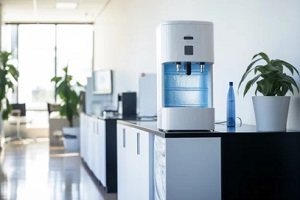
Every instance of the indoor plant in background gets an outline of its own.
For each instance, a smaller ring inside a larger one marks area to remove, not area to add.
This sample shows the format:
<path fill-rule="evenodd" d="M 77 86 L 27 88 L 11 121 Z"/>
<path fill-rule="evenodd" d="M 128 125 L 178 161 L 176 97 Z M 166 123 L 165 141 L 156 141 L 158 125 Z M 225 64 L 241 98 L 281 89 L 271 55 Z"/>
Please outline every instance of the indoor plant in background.
<path fill-rule="evenodd" d="M 254 77 L 246 83 L 243 94 L 244 97 L 251 87 L 255 87 L 255 96 L 252 97 L 255 115 L 256 123 L 256 127 L 257 131 L 286 131 L 286 127 L 289 107 L 290 100 L 290 96 L 285 96 L 289 90 L 293 95 L 295 87 L 299 93 L 299 89 L 297 84 L 293 77 L 286 74 L 286 72 L 290 72 L 292 76 L 295 73 L 299 74 L 298 70 L 294 66 L 287 62 L 279 59 L 275 59 L 271 60 L 265 52 L 261 52 L 253 56 L 252 61 L 247 68 L 242 77 L 239 83 L 238 88 L 239 89 L 250 73 L 254 73 Z M 264 61 L 266 64 L 260 64 L 259 60 L 260 61 Z M 262 96 L 256 96 L 259 92 Z"/>
<path fill-rule="evenodd" d="M 78 150 L 79 146 L 79 127 L 74 126 L 74 121 L 78 119 L 79 113 L 80 99 L 79 90 L 75 90 L 80 88 L 83 86 L 78 82 L 73 84 L 73 76 L 69 74 L 68 66 L 63 68 L 64 76 L 56 76 L 51 79 L 52 82 L 55 82 L 55 95 L 59 97 L 61 101 L 58 107 L 60 116 L 66 116 L 69 126 L 67 127 L 63 127 L 63 131 L 65 142 L 66 148 Z M 76 138 L 78 140 L 72 140 Z"/>
<path fill-rule="evenodd" d="M 4 139 L 3 140 L 4 135 L 3 130 L 3 121 L 8 119 L 9 115 L 11 111 L 11 105 L 8 98 L 7 97 L 7 93 L 10 91 L 14 92 L 14 88 L 17 84 L 19 73 L 18 71 L 13 64 L 10 64 L 12 52 L 3 51 L 1 52 L 0 53 L 0 147 L 2 147 Z"/>

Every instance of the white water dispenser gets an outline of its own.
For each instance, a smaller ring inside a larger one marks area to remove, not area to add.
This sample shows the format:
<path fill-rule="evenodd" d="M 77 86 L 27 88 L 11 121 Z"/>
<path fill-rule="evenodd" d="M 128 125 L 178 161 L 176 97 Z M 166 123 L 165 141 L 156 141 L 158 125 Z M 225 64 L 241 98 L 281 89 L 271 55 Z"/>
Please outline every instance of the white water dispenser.
<path fill-rule="evenodd" d="M 214 52 L 213 27 L 213 23 L 202 21 L 167 21 L 159 24 L 157 31 L 157 111 L 158 129 L 164 131 L 196 131 L 201 130 L 210 131 L 215 129 L 215 111 L 213 107 L 213 74 Z"/>

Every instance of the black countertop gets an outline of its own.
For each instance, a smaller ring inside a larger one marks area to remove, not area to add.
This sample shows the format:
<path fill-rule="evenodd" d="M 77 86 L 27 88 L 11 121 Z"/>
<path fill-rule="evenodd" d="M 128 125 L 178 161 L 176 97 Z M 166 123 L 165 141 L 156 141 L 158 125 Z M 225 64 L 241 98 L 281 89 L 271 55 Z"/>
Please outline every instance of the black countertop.
<path fill-rule="evenodd" d="M 213 131 L 178 131 L 166 132 L 162 131 L 157 128 L 157 121 L 155 120 L 127 120 L 119 119 L 116 123 L 121 124 L 136 128 L 165 138 L 169 138 L 190 137 L 218 137 L 234 135 L 256 134 L 263 135 L 267 135 L 271 133 L 276 135 L 281 134 L 279 135 L 286 134 L 291 134 L 293 135 L 298 133 L 300 137 L 300 132 L 298 131 L 276 132 L 257 132 L 256 130 L 256 126 L 254 125 L 250 125 L 244 124 L 240 126 L 229 128 L 224 124 L 215 124 L 215 130 Z"/>
<path fill-rule="evenodd" d="M 176 131 L 168 132 L 162 131 L 157 128 L 157 122 L 155 118 L 149 118 L 127 117 L 125 118 L 121 115 L 111 117 L 95 116 L 90 115 L 93 117 L 104 120 L 116 120 L 120 124 L 126 125 L 132 127 L 154 134 L 165 138 L 169 138 L 192 137 L 217 137 L 245 135 L 254 135 L 252 134 L 263 136 L 267 136 L 272 133 L 273 137 L 275 135 L 279 136 L 284 134 L 287 135 L 295 135 L 300 136 L 300 131 L 290 130 L 286 132 L 257 132 L 255 125 L 243 124 L 241 126 L 231 127 L 230 128 L 226 126 L 226 123 L 215 123 L 215 131 Z"/>

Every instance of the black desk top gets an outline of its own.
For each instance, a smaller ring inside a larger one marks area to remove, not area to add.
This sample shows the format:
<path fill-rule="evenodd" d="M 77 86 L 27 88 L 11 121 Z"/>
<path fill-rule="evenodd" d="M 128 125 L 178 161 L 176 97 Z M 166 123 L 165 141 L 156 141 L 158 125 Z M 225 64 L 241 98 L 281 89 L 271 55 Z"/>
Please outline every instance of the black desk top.
<path fill-rule="evenodd" d="M 229 128 L 224 124 L 216 124 L 215 126 L 215 130 L 213 131 L 182 131 L 166 132 L 160 131 L 157 127 L 157 121 L 155 120 L 125 120 L 119 119 L 117 123 L 125 125 L 139 129 L 165 138 L 169 138 L 190 137 L 220 137 L 234 135 L 256 134 L 265 135 L 270 134 L 270 132 L 257 132 L 256 130 L 256 126 L 254 125 L 250 125 L 244 124 L 244 125 L 231 128 Z M 298 131 L 287 131 L 283 133 L 285 134 L 299 134 L 300 137 L 300 132 Z M 282 132 L 272 132 L 272 134 L 283 134 Z"/>

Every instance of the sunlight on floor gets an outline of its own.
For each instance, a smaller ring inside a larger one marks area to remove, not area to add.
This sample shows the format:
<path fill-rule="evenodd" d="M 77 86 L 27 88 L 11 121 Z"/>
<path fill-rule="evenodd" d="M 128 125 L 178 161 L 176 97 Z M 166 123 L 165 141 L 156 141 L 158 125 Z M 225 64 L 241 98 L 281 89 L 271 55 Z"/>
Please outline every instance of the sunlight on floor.
<path fill-rule="evenodd" d="M 107 194 L 102 187 L 94 182 L 82 164 L 82 163 L 79 153 L 65 153 L 63 148 L 59 147 L 49 148 L 49 140 L 43 139 L 35 139 L 37 140 L 14 141 L 8 142 L 1 153 L 0 178 L 0 200 L 7 200 L 63 200 L 67 199 L 78 200 L 83 199 L 112 200 L 116 200 L 116 194 Z"/>

